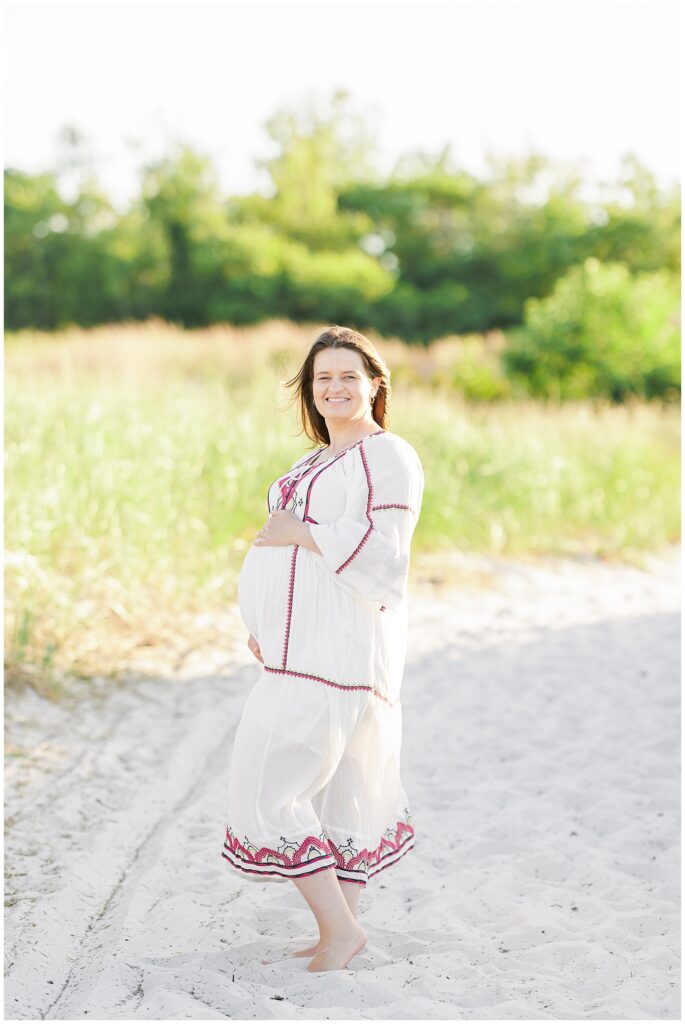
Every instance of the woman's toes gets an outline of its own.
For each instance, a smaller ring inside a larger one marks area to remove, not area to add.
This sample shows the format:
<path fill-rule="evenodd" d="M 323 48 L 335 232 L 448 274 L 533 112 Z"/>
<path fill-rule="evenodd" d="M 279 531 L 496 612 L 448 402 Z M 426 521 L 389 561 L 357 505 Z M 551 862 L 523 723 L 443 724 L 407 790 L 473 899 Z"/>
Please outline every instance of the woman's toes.
<path fill-rule="evenodd" d="M 292 953 L 288 954 L 288 958 L 294 957 L 298 957 L 313 956 L 319 951 L 320 947 L 320 942 L 305 949 L 299 950 Z"/>
<path fill-rule="evenodd" d="M 287 959 L 297 957 L 313 956 L 320 950 L 320 942 L 305 949 L 303 949 L 292 952 L 282 953 L 277 956 L 273 956 L 268 959 L 262 959 L 261 963 L 265 965 L 280 962 L 284 959 Z"/>
<path fill-rule="evenodd" d="M 350 961 L 367 944 L 367 936 L 363 929 L 359 928 L 357 932 L 353 933 L 345 938 L 325 946 L 320 952 L 315 955 L 308 965 L 307 970 L 313 972 L 344 969 Z"/>

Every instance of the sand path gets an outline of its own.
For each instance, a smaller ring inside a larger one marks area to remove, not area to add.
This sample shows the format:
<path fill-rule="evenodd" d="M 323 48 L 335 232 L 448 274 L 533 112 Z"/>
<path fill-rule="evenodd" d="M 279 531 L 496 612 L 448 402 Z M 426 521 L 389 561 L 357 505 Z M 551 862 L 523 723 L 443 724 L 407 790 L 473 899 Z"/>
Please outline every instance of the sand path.
<path fill-rule="evenodd" d="M 362 921 L 378 954 L 356 956 L 346 971 L 311 975 L 302 960 L 263 965 L 258 959 L 315 936 L 311 916 L 294 886 L 243 881 L 220 859 L 228 759 L 240 709 L 259 670 L 246 648 L 236 611 L 228 617 L 240 640 L 221 668 L 171 679 L 140 679 L 113 689 L 94 683 L 90 698 L 55 706 L 29 692 L 6 699 L 6 955 L 5 1018 L 111 1019 L 318 1018 L 480 1019 L 675 1019 L 679 1017 L 679 722 L 680 548 L 651 559 L 649 571 L 588 561 L 546 560 L 538 565 L 473 559 L 488 585 L 434 593 L 427 586 L 412 589 L 410 649 L 403 690 L 403 775 L 418 835 L 415 849 L 362 894 Z"/>

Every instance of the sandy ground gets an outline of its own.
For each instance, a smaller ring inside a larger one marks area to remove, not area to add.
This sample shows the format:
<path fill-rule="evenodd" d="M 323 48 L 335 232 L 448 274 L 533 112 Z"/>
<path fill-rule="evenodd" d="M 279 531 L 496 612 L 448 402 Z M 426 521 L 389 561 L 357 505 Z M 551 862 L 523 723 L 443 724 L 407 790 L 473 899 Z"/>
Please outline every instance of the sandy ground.
<path fill-rule="evenodd" d="M 310 974 L 303 959 L 261 964 L 260 959 L 317 936 L 310 913 L 294 885 L 244 881 L 220 858 L 229 755 L 240 711 L 259 669 L 244 645 L 245 633 L 234 608 L 227 615 L 227 644 L 217 664 L 173 678 L 140 678 L 112 689 L 95 681 L 85 696 L 55 707 L 30 693 L 6 698 L 6 815 L 5 1018 L 156 1019 L 679 1019 L 680 548 L 651 559 L 649 571 L 586 560 L 548 560 L 535 564 L 472 559 L 460 563 L 473 585 L 442 589 L 420 584 L 412 588 L 410 651 L 403 688 L 403 775 L 417 833 L 416 848 L 363 893 L 361 917 L 374 951 L 356 956 L 344 972 Z"/>

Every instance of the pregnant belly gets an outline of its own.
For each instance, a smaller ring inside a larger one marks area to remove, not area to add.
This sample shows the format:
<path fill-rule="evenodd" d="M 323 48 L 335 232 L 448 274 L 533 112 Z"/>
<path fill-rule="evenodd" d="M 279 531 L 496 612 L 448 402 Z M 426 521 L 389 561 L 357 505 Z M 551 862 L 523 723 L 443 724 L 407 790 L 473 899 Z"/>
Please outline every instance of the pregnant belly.
<path fill-rule="evenodd" d="M 246 627 L 258 641 L 265 664 L 280 664 L 281 651 L 286 620 L 290 576 L 294 547 L 290 546 L 253 546 L 248 551 L 242 566 L 238 582 L 238 601 L 241 617 Z"/>

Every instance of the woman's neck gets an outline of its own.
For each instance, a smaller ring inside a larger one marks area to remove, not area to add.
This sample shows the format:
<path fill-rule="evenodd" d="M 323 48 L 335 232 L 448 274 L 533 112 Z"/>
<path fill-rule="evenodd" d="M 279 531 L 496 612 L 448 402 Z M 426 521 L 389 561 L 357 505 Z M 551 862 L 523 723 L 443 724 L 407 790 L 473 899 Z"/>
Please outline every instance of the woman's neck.
<path fill-rule="evenodd" d="M 334 454 L 374 432 L 381 429 L 376 421 L 372 420 L 368 421 L 357 421 L 346 428 L 344 426 L 336 424 L 336 429 L 333 431 L 327 423 L 330 439 L 328 448 L 329 454 Z"/>

